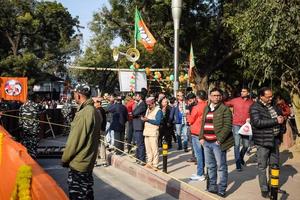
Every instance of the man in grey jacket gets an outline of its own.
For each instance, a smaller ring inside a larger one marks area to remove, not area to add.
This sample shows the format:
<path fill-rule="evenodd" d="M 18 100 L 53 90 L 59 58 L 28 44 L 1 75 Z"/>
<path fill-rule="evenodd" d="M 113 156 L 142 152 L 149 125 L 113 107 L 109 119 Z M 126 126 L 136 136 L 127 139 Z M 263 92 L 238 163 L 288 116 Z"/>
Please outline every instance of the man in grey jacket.
<path fill-rule="evenodd" d="M 147 107 L 144 101 L 145 97 L 142 93 L 136 93 L 136 102 L 132 112 L 133 119 L 133 123 L 134 135 L 136 139 L 137 143 L 136 158 L 138 159 L 138 163 L 140 163 L 140 161 L 145 162 L 146 160 L 145 146 L 143 133 L 144 127 L 144 121 L 142 121 L 141 116 L 142 118 L 145 114 L 147 109 Z"/>

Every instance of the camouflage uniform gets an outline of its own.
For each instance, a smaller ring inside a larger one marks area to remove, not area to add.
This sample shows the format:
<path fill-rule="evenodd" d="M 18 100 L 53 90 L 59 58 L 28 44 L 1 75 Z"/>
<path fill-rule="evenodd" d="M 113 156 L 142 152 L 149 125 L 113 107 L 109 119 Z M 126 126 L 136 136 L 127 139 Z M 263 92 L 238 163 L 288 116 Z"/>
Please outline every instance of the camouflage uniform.
<path fill-rule="evenodd" d="M 21 143 L 26 147 L 29 154 L 35 159 L 37 155 L 38 135 L 40 129 L 39 122 L 34 120 L 39 120 L 41 111 L 42 110 L 40 105 L 30 100 L 29 100 L 21 106 L 19 110 L 19 116 L 21 117 L 19 120 L 19 125 L 22 130 L 23 133 L 21 137 Z M 24 119 L 27 118 L 29 119 Z"/>
<path fill-rule="evenodd" d="M 70 103 L 66 102 L 65 104 L 64 102 L 63 108 L 62 106 L 61 112 L 63 116 L 64 120 L 64 124 L 65 126 L 69 126 L 69 127 L 63 127 L 63 134 L 68 135 L 70 131 L 70 125 L 72 121 L 72 107 Z"/>
<path fill-rule="evenodd" d="M 92 200 L 94 199 L 93 192 L 93 182 L 94 184 L 93 178 L 92 171 L 88 172 L 81 172 L 74 170 L 70 169 L 68 174 L 68 178 L 67 180 L 69 187 L 69 198 L 72 200 L 78 199 L 79 200 Z"/>

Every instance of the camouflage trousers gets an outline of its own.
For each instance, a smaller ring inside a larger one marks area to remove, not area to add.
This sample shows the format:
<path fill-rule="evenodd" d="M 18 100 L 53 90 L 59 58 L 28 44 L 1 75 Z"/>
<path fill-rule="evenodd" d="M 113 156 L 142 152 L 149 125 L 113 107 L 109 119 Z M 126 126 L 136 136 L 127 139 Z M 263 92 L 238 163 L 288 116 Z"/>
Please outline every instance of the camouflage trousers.
<path fill-rule="evenodd" d="M 70 200 L 94 200 L 93 189 L 93 177 L 92 172 L 81 172 L 71 169 L 69 171 L 68 178 L 69 192 L 69 196 Z"/>
<path fill-rule="evenodd" d="M 37 131 L 33 131 L 36 129 L 28 129 L 24 128 L 23 131 L 22 138 L 22 142 L 21 140 L 22 145 L 26 147 L 27 151 L 32 158 L 35 159 L 36 159 L 37 155 L 38 137 Z"/>

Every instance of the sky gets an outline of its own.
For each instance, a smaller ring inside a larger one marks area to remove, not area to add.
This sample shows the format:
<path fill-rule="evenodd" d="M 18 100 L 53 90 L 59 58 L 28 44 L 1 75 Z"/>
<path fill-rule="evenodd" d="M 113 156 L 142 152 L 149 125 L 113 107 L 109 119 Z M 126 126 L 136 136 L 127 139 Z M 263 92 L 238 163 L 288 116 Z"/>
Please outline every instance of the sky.
<path fill-rule="evenodd" d="M 62 3 L 64 7 L 66 7 L 70 13 L 73 17 L 79 16 L 80 26 L 86 27 L 84 29 L 80 29 L 80 30 L 83 35 L 83 41 L 82 48 L 85 49 L 88 44 L 89 40 L 90 39 L 92 34 L 89 29 L 88 27 L 88 23 L 92 21 L 93 15 L 93 13 L 97 11 L 101 8 L 105 6 L 109 7 L 109 5 L 108 0 L 55 0 L 58 2 Z"/>

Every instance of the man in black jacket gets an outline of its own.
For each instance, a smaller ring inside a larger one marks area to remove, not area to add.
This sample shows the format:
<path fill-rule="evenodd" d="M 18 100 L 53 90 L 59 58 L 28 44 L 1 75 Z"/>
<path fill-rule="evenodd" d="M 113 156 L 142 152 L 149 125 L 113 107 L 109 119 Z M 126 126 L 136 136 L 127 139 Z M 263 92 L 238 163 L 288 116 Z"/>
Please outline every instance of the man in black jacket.
<path fill-rule="evenodd" d="M 133 109 L 132 113 L 133 119 L 133 126 L 134 134 L 137 144 L 136 154 L 136 158 L 140 161 L 144 162 L 146 161 L 145 146 L 143 133 L 144 127 L 144 121 L 141 120 L 141 116 L 142 118 L 145 114 L 147 109 L 147 107 L 144 101 L 145 97 L 143 93 L 136 93 L 136 97 L 135 98 L 136 102 Z"/>
<path fill-rule="evenodd" d="M 279 166 L 279 150 L 280 140 L 282 135 L 285 131 L 284 120 L 283 116 L 281 116 L 281 111 L 275 106 L 271 104 L 273 96 L 271 88 L 264 87 L 259 90 L 259 97 L 258 101 L 251 106 L 250 111 L 250 115 L 253 133 L 253 139 L 256 146 L 257 144 L 257 156 L 259 175 L 259 182 L 262 196 L 267 199 L 269 195 L 269 191 L 266 173 L 268 163 L 270 166 L 275 165 Z"/>

